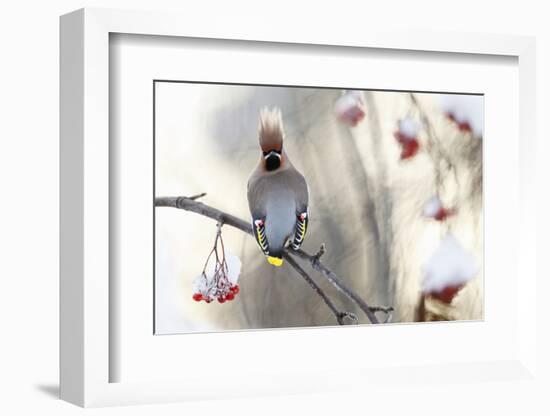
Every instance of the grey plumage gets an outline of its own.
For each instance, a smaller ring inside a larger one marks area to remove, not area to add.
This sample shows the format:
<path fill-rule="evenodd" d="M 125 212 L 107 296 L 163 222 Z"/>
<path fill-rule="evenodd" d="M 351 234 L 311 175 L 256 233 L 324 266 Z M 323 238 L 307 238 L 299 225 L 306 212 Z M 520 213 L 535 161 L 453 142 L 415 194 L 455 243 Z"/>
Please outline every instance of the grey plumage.
<path fill-rule="evenodd" d="M 308 205 L 308 189 L 306 181 L 302 174 L 293 166 L 282 146 L 284 135 L 280 110 L 267 111 L 263 110 L 260 116 L 259 139 L 263 154 L 257 166 L 252 173 L 248 182 L 248 200 L 254 228 L 259 245 L 271 264 L 278 266 L 282 263 L 282 252 L 287 242 L 293 242 L 292 247 L 296 249 L 301 245 L 306 230 Z"/>
<path fill-rule="evenodd" d="M 257 168 L 250 178 L 248 188 L 248 198 L 251 215 L 253 219 L 265 218 L 266 225 L 266 232 L 270 248 L 274 250 L 281 250 L 286 240 L 292 236 L 295 229 L 297 213 L 307 212 L 308 196 L 308 191 L 306 182 L 303 176 L 292 166 L 274 173 L 264 172 Z"/>

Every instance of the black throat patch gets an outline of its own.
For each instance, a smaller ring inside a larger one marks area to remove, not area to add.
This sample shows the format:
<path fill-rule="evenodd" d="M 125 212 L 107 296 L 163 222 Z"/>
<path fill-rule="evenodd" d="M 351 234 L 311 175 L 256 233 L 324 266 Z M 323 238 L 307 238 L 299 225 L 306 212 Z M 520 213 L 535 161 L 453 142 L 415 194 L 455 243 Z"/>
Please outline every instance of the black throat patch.
<path fill-rule="evenodd" d="M 267 171 L 273 171 L 279 168 L 280 167 L 281 161 L 280 156 L 275 154 L 271 154 L 265 159 L 266 163 L 266 167 Z"/>

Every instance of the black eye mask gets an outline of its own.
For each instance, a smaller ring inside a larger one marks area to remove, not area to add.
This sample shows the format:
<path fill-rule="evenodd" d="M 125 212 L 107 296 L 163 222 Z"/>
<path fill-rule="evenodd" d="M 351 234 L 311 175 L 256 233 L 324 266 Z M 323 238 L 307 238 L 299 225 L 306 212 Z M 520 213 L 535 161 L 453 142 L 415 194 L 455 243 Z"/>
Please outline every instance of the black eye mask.
<path fill-rule="evenodd" d="M 282 149 L 280 150 L 271 149 L 271 150 L 264 152 L 263 153 L 264 158 L 267 158 L 269 154 L 274 153 L 280 155 L 281 155 Z"/>

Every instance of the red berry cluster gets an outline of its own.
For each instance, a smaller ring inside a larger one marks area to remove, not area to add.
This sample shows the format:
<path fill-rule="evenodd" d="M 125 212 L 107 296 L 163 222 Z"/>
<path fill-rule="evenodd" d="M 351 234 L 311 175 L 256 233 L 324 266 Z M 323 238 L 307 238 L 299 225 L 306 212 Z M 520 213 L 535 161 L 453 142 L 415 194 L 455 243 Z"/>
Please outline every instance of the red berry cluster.
<path fill-rule="evenodd" d="M 451 216 L 455 214 L 455 210 L 451 208 L 448 208 L 440 207 L 436 214 L 435 214 L 433 218 L 438 221 L 442 221 L 446 220 L 449 216 Z"/>
<path fill-rule="evenodd" d="M 340 116 L 340 120 L 341 120 L 354 128 L 365 116 L 365 112 L 361 106 L 356 105 L 349 108 L 343 112 Z"/>
<path fill-rule="evenodd" d="M 217 299 L 219 303 L 225 303 L 226 301 L 230 301 L 234 300 L 236 295 L 238 294 L 240 290 L 239 285 L 234 285 L 230 287 L 228 292 L 224 294 L 220 294 L 214 297 L 208 295 L 204 295 L 200 293 L 194 293 L 192 297 L 194 301 L 201 302 L 199 301 L 204 301 L 207 303 L 213 302 L 213 299 Z"/>
<path fill-rule="evenodd" d="M 366 110 L 365 110 L 363 94 L 359 91 L 356 90 L 352 91 L 348 91 L 335 101 L 335 112 L 339 120 L 351 127 L 354 127 L 365 118 Z"/>
<path fill-rule="evenodd" d="M 471 126 L 470 126 L 469 122 L 465 121 L 459 122 L 455 117 L 453 113 L 447 112 L 449 113 L 446 113 L 447 118 L 454 123 L 455 123 L 459 130 L 463 132 L 471 132 L 472 130 Z"/>
<path fill-rule="evenodd" d="M 410 137 L 406 135 L 399 131 L 395 131 L 394 136 L 399 144 L 401 145 L 402 151 L 400 156 L 401 160 L 409 159 L 416 155 L 420 147 L 419 140 L 415 137 Z"/>
<path fill-rule="evenodd" d="M 428 293 L 428 296 L 435 298 L 446 304 L 450 304 L 459 291 L 464 287 L 464 283 L 459 285 L 454 285 L 445 287 L 441 291 L 437 292 L 432 292 Z"/>

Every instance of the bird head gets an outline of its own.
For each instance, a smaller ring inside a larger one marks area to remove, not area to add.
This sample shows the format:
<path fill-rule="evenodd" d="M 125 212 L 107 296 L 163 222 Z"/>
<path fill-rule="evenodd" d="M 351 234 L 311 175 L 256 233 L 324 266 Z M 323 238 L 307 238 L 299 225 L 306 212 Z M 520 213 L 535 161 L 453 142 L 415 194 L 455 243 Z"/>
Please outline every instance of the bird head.
<path fill-rule="evenodd" d="M 281 111 L 277 108 L 269 109 L 265 108 L 260 111 L 259 127 L 258 130 L 260 149 L 261 147 L 263 164 L 267 171 L 273 171 L 278 169 L 283 163 L 284 154 L 283 153 L 283 146 L 284 132 Z"/>

